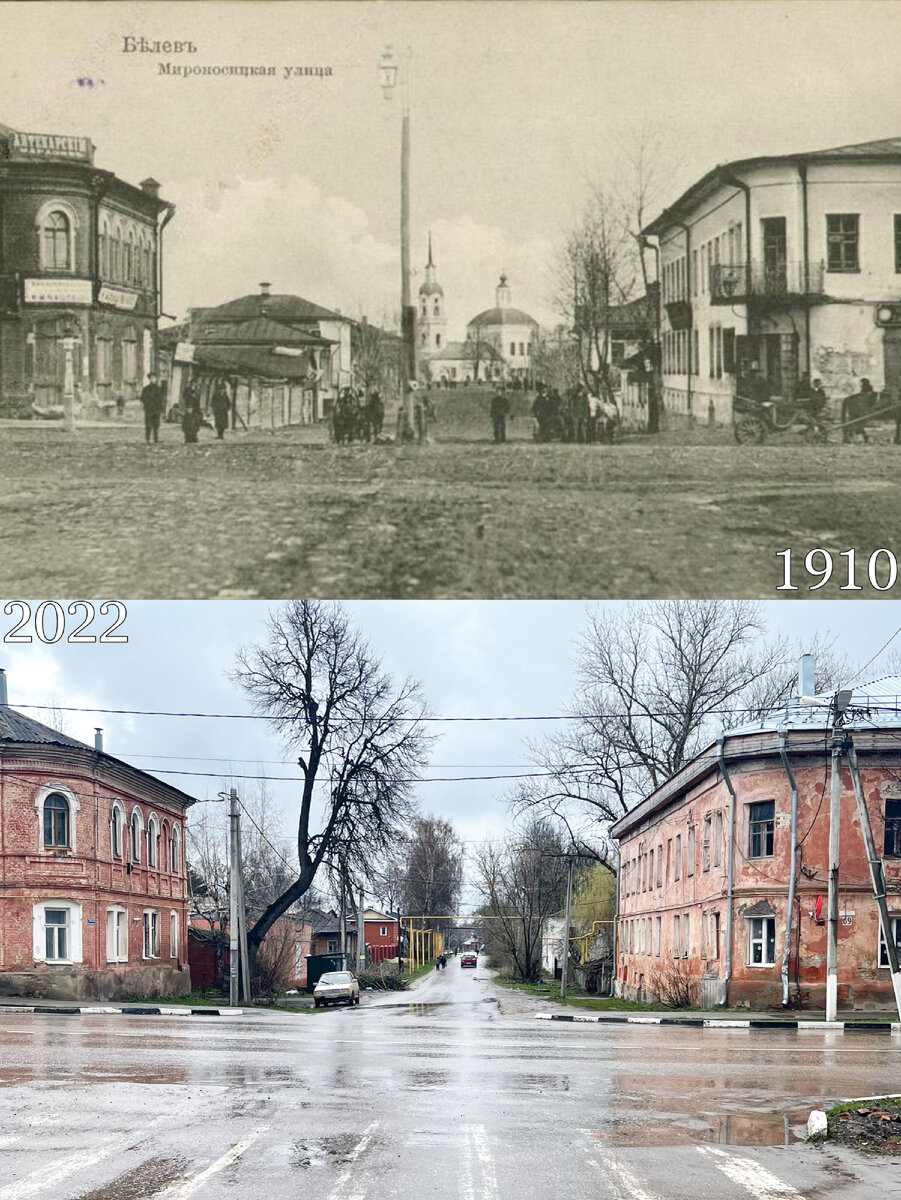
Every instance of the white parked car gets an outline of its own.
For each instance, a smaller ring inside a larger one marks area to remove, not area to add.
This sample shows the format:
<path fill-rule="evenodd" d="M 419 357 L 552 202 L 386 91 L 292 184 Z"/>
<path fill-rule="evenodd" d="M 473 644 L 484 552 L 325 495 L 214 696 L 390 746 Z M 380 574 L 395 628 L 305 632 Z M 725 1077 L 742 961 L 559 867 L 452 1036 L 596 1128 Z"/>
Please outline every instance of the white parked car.
<path fill-rule="evenodd" d="M 325 1006 L 329 1004 L 346 1002 L 348 1006 L 360 1004 L 360 990 L 359 983 L 355 976 L 349 971 L 337 971 L 324 973 L 314 986 L 313 993 L 315 1007 Z"/>

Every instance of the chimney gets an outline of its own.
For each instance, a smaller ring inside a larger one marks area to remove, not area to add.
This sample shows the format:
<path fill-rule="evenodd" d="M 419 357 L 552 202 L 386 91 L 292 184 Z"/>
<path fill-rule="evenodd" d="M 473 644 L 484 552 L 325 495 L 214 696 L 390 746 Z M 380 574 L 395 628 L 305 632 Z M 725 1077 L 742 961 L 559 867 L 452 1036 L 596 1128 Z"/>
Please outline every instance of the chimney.
<path fill-rule="evenodd" d="M 271 284 L 268 282 L 261 282 L 259 285 L 260 289 L 260 293 L 262 297 L 269 297 Z"/>
<path fill-rule="evenodd" d="M 4 669 L 0 667 L 0 705 L 8 705 L 6 674 Z"/>
<path fill-rule="evenodd" d="M 799 698 L 815 696 L 815 657 L 811 654 L 803 654 L 799 660 L 798 689 Z"/>
<path fill-rule="evenodd" d="M 94 734 L 94 745 L 95 751 L 102 753 L 104 749 L 103 740 L 103 727 L 95 727 Z"/>
<path fill-rule="evenodd" d="M 154 199 L 158 199 L 161 186 L 160 183 L 151 177 L 149 177 L 141 182 L 140 186 L 143 191 Z"/>

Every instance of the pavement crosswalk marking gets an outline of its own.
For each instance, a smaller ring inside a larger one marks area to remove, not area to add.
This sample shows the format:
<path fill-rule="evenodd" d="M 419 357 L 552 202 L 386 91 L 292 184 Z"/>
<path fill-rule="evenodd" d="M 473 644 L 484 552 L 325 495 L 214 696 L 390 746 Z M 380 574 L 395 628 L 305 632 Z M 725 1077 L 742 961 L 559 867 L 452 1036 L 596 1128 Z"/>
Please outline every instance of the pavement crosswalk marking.
<path fill-rule="evenodd" d="M 364 1130 L 360 1140 L 346 1156 L 346 1160 L 351 1164 L 342 1173 L 329 1196 L 329 1200 L 363 1200 L 365 1192 L 349 1196 L 347 1190 L 347 1185 L 353 1170 L 353 1165 L 368 1146 L 379 1123 L 378 1121 L 374 1121 Z"/>
<path fill-rule="evenodd" d="M 113 1152 L 118 1146 L 114 1144 L 97 1149 L 79 1151 L 60 1161 L 41 1167 L 13 1183 L 0 1188 L 0 1200 L 26 1200 L 44 1191 L 54 1188 L 69 1176 L 83 1169 L 94 1165 Z"/>
<path fill-rule="evenodd" d="M 467 1125 L 465 1129 L 481 1168 L 482 1182 L 482 1188 L 480 1194 L 483 1200 L 495 1200 L 498 1194 L 498 1187 L 492 1159 L 486 1136 L 484 1125 Z"/>
<path fill-rule="evenodd" d="M 267 1130 L 269 1126 L 259 1126 L 234 1145 L 224 1154 L 197 1175 L 179 1184 L 172 1185 L 158 1194 L 166 1200 L 185 1200 L 192 1195 L 212 1176 L 238 1160 L 255 1141 Z"/>
<path fill-rule="evenodd" d="M 604 1171 L 620 1185 L 617 1190 L 618 1196 L 617 1200 L 660 1200 L 656 1195 L 646 1190 L 643 1184 L 624 1162 L 610 1158 L 600 1161 L 589 1152 L 586 1152 L 590 1163 L 598 1170 Z"/>
<path fill-rule="evenodd" d="M 710 1146 L 704 1147 L 699 1146 L 695 1148 L 728 1177 L 747 1191 L 757 1200 L 804 1200 L 803 1194 L 799 1192 L 791 1185 L 781 1180 L 757 1162 L 751 1159 L 728 1153 L 718 1148 Z"/>

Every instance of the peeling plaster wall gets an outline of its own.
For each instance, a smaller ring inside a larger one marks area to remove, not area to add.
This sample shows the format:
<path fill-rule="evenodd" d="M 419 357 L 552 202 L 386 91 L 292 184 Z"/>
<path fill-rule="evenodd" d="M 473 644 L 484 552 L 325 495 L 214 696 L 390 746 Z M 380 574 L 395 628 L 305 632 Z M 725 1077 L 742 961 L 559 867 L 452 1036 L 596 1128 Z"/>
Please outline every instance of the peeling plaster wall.
<path fill-rule="evenodd" d="M 728 835 L 728 791 L 717 770 L 621 839 L 619 952 L 617 958 L 617 994 L 637 999 L 655 1000 L 654 978 L 678 971 L 688 974 L 696 1002 L 716 998 L 725 969 L 726 895 L 726 851 Z M 732 968 L 728 994 L 729 1006 L 781 1007 L 781 965 L 785 935 L 790 853 L 790 787 L 779 760 L 763 757 L 729 765 L 736 796 Z M 789 751 L 798 789 L 798 838 L 802 843 L 789 962 L 790 996 L 800 990 L 802 1007 L 816 1008 L 825 1004 L 826 926 L 812 916 L 819 895 L 825 920 L 828 870 L 829 780 L 826 753 L 800 755 Z M 878 967 L 878 917 L 848 768 L 842 776 L 839 900 L 838 959 L 839 1005 L 864 1010 L 893 1009 L 889 971 Z M 878 854 L 883 848 L 885 799 L 901 797 L 901 761 L 897 755 L 865 756 L 859 752 L 862 780 Z M 750 965 L 746 910 L 764 900 L 775 914 L 775 965 Z M 774 852 L 771 858 L 749 859 L 748 805 L 769 799 L 775 802 Z M 703 870 L 702 849 L 704 816 L 723 813 L 724 840 L 718 865 Z M 901 916 L 901 858 L 885 859 L 889 909 Z M 688 954 L 674 954 L 674 916 L 680 916 L 680 933 L 689 914 Z M 711 946 L 709 917 L 719 912 L 720 946 Z M 675 837 L 681 838 L 681 878 L 675 879 Z M 660 955 L 655 954 L 654 931 L 657 917 L 661 919 Z M 694 864 L 688 861 L 689 829 L 695 828 Z M 653 886 L 646 884 L 650 849 L 654 850 Z M 641 922 L 651 922 L 651 946 L 641 936 Z M 662 845 L 664 862 L 661 884 L 657 887 L 657 862 Z M 800 953 L 795 952 L 800 911 Z M 703 918 L 707 918 L 707 938 L 702 940 Z"/>

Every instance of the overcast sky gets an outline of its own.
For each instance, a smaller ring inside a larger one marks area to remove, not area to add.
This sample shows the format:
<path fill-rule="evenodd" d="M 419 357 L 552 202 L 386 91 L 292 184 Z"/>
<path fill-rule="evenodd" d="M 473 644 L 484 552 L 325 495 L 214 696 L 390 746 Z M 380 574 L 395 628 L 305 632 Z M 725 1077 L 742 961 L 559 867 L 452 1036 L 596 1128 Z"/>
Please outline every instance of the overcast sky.
<path fill-rule="evenodd" d="M 421 272 L 430 228 L 454 336 L 475 312 L 492 305 L 498 272 L 507 269 L 516 303 L 547 323 L 554 320 L 553 250 L 581 205 L 589 178 L 611 179 L 636 130 L 646 127 L 660 147 L 661 205 L 717 162 L 767 152 L 785 153 L 898 135 L 894 91 L 899 23 L 898 3 L 835 2 L 745 3 L 378 3 L 125 3 L 0 3 L 0 122 L 25 130 L 90 135 L 97 147 L 97 163 L 134 183 L 153 174 L 179 210 L 166 235 L 166 311 L 181 316 L 188 305 L 212 304 L 256 290 L 259 281 L 377 321 L 398 310 L 398 105 L 383 102 L 376 67 L 385 43 L 412 50 L 414 263 Z M 277 78 L 160 77 L 160 58 L 179 63 L 276 66 Z M 195 41 L 196 55 L 123 54 L 122 35 Z M 284 77 L 284 66 L 331 66 L 332 78 Z"/>
<path fill-rule="evenodd" d="M 372 601 L 347 604 L 353 620 L 395 676 L 419 678 L 432 713 L 438 716 L 533 716 L 561 714 L 572 695 L 577 657 L 576 639 L 588 613 L 582 602 Z M 243 694 L 228 678 L 238 648 L 264 639 L 267 614 L 278 607 L 264 602 L 181 602 L 129 602 L 126 626 L 128 645 L 2 645 L 0 663 L 7 671 L 10 704 L 46 721 L 49 714 L 25 707 L 29 704 L 216 713 L 250 713 Z M 284 814 L 286 836 L 296 809 L 297 785 L 274 777 L 298 774 L 295 763 L 285 763 L 279 739 L 260 721 L 118 716 L 69 713 L 69 733 L 92 744 L 95 724 L 104 726 L 106 750 L 166 779 L 201 800 L 211 799 L 226 786 L 230 773 L 273 776 L 272 790 Z M 840 650 L 863 665 L 899 627 L 898 609 L 887 602 L 808 601 L 802 605 L 778 601 L 763 606 L 770 631 L 807 646 L 816 634 L 836 636 Z M 431 776 L 500 775 L 530 769 L 526 740 L 546 733 L 546 723 L 461 723 L 441 726 L 430 772 Z M 508 822 L 505 798 L 509 782 L 422 783 L 418 793 L 423 810 L 448 818 L 468 843 L 501 834 Z M 867 680 L 884 673 L 884 657 L 865 672 Z M 234 781 L 244 795 L 253 790 L 252 781 Z M 212 776 L 178 774 L 182 771 L 210 772 Z"/>

